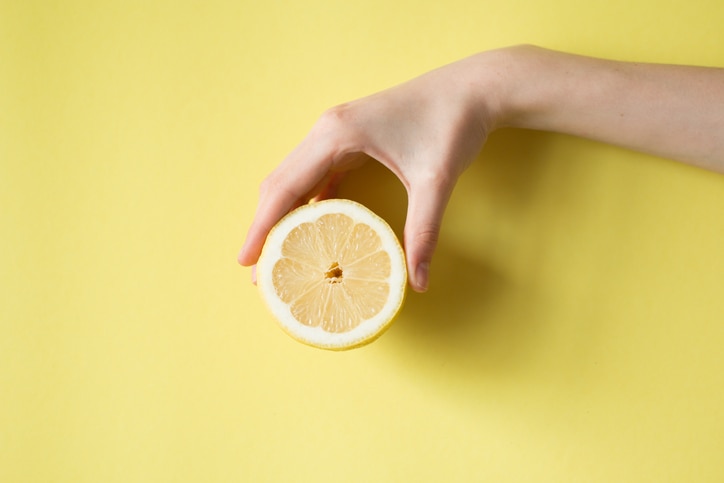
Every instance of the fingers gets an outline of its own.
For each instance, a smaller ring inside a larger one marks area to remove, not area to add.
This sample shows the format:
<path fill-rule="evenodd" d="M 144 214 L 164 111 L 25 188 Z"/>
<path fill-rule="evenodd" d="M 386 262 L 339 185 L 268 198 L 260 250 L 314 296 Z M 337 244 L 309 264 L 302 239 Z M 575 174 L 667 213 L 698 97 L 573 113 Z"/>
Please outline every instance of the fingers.
<path fill-rule="evenodd" d="M 283 164 L 268 177 L 262 184 L 259 201 L 254 218 L 238 258 L 239 264 L 247 266 L 256 263 L 268 233 L 275 224 L 290 210 L 303 203 L 303 195 L 318 183 L 324 176 L 326 170 L 323 165 L 315 165 Z"/>
<path fill-rule="evenodd" d="M 353 149 L 344 142 L 342 135 L 344 131 L 340 129 L 333 131 L 325 124 L 317 123 L 325 128 L 313 129 L 307 137 L 263 182 L 260 188 L 260 198 L 252 224 L 248 231 L 244 244 L 238 256 L 238 261 L 241 265 L 248 266 L 255 264 L 260 254 L 267 235 L 273 226 L 292 209 L 307 202 L 310 196 L 327 196 L 334 193 L 339 182 L 338 176 L 330 173 L 333 167 Z M 325 188 L 325 179 L 329 175 L 329 186 Z"/>
<path fill-rule="evenodd" d="M 276 222 L 288 212 L 310 201 L 319 201 L 336 197 L 341 183 L 345 173 L 340 172 L 326 174 L 306 195 L 298 197 L 293 193 L 287 196 L 286 200 L 295 199 L 288 208 L 284 197 L 281 198 L 282 204 L 275 208 L 273 205 L 260 201 L 253 224 L 248 233 L 244 246 L 241 251 L 238 258 L 239 263 L 246 266 L 255 263 L 263 246 L 266 236 Z M 275 194 L 279 194 L 277 190 L 273 190 Z"/>
<path fill-rule="evenodd" d="M 416 291 L 423 292 L 428 289 L 430 263 L 437 245 L 444 211 L 450 198 L 451 188 L 447 183 L 431 180 L 425 183 L 411 186 L 409 193 L 408 213 L 404 233 L 404 239 L 409 275 L 410 286 Z"/>

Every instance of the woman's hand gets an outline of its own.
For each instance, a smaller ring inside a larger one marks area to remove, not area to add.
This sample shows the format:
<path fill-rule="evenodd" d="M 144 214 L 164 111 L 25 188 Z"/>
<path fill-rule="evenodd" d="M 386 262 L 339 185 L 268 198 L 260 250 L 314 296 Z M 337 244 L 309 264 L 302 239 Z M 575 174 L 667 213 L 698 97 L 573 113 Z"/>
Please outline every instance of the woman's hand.
<path fill-rule="evenodd" d="M 491 99 L 480 95 L 481 76 L 477 71 L 475 57 L 441 68 L 401 85 L 368 97 L 332 108 L 321 116 L 308 135 L 262 183 L 258 208 L 239 258 L 241 265 L 251 265 L 256 262 L 267 234 L 273 225 L 291 209 L 312 199 L 332 197 L 343 174 L 357 167 L 369 157 L 383 164 L 399 178 L 407 190 L 409 202 L 404 235 L 404 242 L 412 289 L 425 291 L 428 284 L 428 270 L 436 245 L 444 211 L 457 179 L 478 153 L 491 129 L 494 118 Z"/>

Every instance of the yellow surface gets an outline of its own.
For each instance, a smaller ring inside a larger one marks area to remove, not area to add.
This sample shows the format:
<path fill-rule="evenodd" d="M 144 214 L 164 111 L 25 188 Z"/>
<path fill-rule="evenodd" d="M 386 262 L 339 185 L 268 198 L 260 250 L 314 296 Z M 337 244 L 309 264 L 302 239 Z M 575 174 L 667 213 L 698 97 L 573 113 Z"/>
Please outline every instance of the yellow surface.
<path fill-rule="evenodd" d="M 0 9 L 0 482 L 462 481 L 561 482 L 724 481 L 724 176 L 566 136 L 516 131 L 496 132 L 479 161 L 463 176 L 449 209 L 428 295 L 410 295 L 395 326 L 370 347 L 342 354 L 311 349 L 288 338 L 275 324 L 235 257 L 252 216 L 259 182 L 301 138 L 324 108 L 370 93 L 481 49 L 524 42 L 586 54 L 626 59 L 724 65 L 724 4 L 720 1 L 553 0 L 544 2 L 419 1 L 72 1 L 53 2 L 1 0 Z M 347 195 L 370 205 L 400 231 L 405 209 L 404 191 L 386 172 L 369 165 L 343 189 Z"/>

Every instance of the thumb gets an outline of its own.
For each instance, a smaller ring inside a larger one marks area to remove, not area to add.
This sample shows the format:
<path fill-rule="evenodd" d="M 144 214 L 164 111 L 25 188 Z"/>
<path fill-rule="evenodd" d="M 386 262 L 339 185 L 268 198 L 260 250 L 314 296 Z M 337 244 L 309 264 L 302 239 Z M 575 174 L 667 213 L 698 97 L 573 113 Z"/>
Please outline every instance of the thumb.
<path fill-rule="evenodd" d="M 406 223 L 404 233 L 404 240 L 410 283 L 413 289 L 418 292 L 424 292 L 428 289 L 430 264 L 438 241 L 443 215 L 452 191 L 447 187 L 438 186 L 415 186 L 410 189 Z"/>

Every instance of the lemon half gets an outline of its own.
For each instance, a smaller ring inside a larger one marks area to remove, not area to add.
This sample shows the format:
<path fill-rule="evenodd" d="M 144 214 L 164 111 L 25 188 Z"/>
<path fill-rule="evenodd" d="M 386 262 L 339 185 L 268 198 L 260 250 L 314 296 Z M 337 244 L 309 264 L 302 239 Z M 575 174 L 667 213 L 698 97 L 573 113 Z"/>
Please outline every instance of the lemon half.
<path fill-rule="evenodd" d="M 331 199 L 301 206 L 280 220 L 269 233 L 257 265 L 257 283 L 263 298 L 283 329 L 298 341 L 323 349 L 342 350 L 362 346 L 376 339 L 387 329 L 402 305 L 405 295 L 407 275 L 404 253 L 397 237 L 386 222 L 363 205 L 349 200 Z"/>

